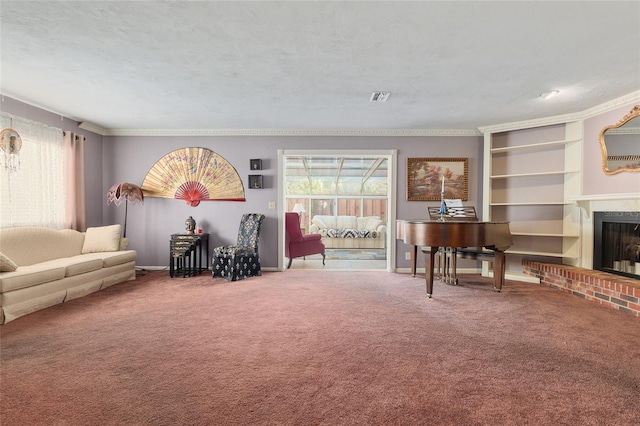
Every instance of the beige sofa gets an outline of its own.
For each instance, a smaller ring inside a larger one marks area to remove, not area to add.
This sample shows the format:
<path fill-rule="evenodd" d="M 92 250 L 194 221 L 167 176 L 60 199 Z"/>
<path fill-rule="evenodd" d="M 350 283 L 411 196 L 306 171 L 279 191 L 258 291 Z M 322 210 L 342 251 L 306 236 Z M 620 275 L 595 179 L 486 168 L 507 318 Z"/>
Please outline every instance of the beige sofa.
<path fill-rule="evenodd" d="M 0 324 L 4 324 L 17 318 L 38 310 L 73 299 L 78 298 L 121 282 L 135 279 L 135 268 L 136 250 L 126 250 L 127 240 L 120 238 L 120 225 L 88 228 L 86 233 L 68 229 L 56 230 L 45 228 L 24 227 L 0 229 Z"/>
<path fill-rule="evenodd" d="M 339 216 L 317 215 L 312 218 L 312 223 L 309 229 L 309 233 L 320 233 L 326 248 L 355 248 L 359 249 L 368 248 L 386 248 L 386 223 L 377 216 L 367 216 L 363 217 L 349 216 Z"/>

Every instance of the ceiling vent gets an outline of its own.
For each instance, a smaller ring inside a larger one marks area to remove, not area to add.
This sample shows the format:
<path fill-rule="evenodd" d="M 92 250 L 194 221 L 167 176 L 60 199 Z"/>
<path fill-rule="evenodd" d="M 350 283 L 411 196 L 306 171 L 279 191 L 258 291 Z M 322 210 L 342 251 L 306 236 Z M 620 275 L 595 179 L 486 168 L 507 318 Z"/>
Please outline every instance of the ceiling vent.
<path fill-rule="evenodd" d="M 391 93 L 389 92 L 385 92 L 375 91 L 377 92 L 373 92 L 371 98 L 370 97 L 370 102 L 386 102 L 388 99 Z"/>

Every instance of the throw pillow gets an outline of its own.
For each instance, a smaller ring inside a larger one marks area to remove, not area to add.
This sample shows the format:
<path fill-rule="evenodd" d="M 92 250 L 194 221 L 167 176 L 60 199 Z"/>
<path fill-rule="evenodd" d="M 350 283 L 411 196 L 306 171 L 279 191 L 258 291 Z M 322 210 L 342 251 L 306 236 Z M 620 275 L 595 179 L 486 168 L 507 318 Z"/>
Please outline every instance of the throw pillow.
<path fill-rule="evenodd" d="M 85 234 L 85 238 L 82 250 L 82 254 L 100 252 L 111 252 L 118 251 L 120 246 L 120 237 L 121 225 L 117 224 L 117 225 L 104 226 L 100 227 L 92 227 L 88 228 Z"/>
<path fill-rule="evenodd" d="M 9 258 L 7 256 L 0 252 L 0 272 L 11 272 L 16 270 L 17 269 L 17 265 Z"/>
<path fill-rule="evenodd" d="M 330 228 L 329 224 L 324 220 L 326 216 L 321 216 L 317 215 L 312 218 L 312 223 L 314 224 L 320 229 Z"/>

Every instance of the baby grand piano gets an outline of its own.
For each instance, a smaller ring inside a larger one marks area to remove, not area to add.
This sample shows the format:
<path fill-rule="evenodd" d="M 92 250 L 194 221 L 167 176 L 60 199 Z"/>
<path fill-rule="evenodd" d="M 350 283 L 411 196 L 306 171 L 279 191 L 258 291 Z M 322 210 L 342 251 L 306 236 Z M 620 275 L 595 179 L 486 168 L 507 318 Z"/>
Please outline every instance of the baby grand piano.
<path fill-rule="evenodd" d="M 425 253 L 426 292 L 428 297 L 432 297 L 434 275 L 435 257 L 439 248 L 452 247 L 456 248 L 473 247 L 484 247 L 494 252 L 493 266 L 494 276 L 494 290 L 499 292 L 502 288 L 504 282 L 505 266 L 505 251 L 513 244 L 508 222 L 462 222 L 450 220 L 397 220 L 396 226 L 397 238 L 412 246 L 411 255 L 411 270 L 413 276 L 416 272 L 416 264 L 417 246 L 423 246 L 430 247 L 430 251 Z"/>

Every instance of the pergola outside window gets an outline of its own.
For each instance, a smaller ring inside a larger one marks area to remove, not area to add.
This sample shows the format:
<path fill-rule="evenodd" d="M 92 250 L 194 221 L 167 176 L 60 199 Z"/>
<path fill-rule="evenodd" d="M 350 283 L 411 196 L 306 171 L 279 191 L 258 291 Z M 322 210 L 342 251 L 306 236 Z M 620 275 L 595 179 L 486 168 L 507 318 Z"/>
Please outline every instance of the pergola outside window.
<path fill-rule="evenodd" d="M 388 158 L 348 156 L 290 156 L 285 158 L 285 194 L 287 202 L 287 211 L 293 211 L 297 203 L 305 209 L 300 214 L 302 227 L 307 229 L 314 215 L 322 215 L 379 216 L 382 220 L 387 220 L 388 168 Z"/>

